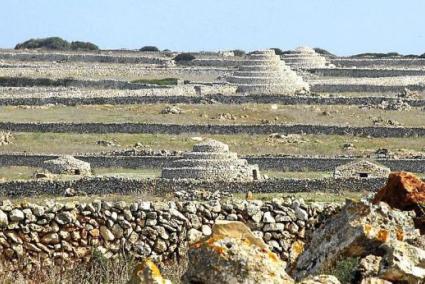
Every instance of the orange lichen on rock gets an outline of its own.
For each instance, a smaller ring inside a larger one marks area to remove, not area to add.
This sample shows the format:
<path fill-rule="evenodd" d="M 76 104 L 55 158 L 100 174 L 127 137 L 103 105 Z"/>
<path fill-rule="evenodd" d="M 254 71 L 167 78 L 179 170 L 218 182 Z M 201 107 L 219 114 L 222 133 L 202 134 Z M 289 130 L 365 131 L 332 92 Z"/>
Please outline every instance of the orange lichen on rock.
<path fill-rule="evenodd" d="M 409 210 L 416 209 L 420 203 L 425 203 L 425 183 L 419 178 L 412 173 L 404 172 L 395 172 L 390 174 L 386 184 L 375 196 L 373 203 L 376 204 L 380 202 L 384 202 L 388 204 L 393 208 L 396 208 L 402 210 Z"/>
<path fill-rule="evenodd" d="M 397 240 L 402 241 L 404 240 L 404 235 L 405 235 L 403 230 L 399 229 L 396 231 L 396 236 Z"/>
<path fill-rule="evenodd" d="M 376 237 L 376 239 L 382 242 L 387 242 L 389 239 L 389 235 L 390 235 L 388 230 L 382 229 L 380 229 L 377 234 Z"/>

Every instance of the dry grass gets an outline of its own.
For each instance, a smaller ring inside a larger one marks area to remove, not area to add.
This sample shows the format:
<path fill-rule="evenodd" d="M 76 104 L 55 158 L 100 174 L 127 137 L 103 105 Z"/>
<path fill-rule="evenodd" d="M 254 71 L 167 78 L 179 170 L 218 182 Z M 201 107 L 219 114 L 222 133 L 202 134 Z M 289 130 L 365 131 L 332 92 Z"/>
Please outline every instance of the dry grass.
<path fill-rule="evenodd" d="M 204 135 L 200 137 L 216 139 L 229 145 L 231 150 L 241 155 L 281 154 L 320 155 L 333 155 L 344 154 L 367 155 L 379 148 L 387 148 L 392 151 L 403 149 L 418 151 L 424 151 L 425 137 L 395 138 L 376 138 L 356 137 L 348 135 L 303 135 L 303 143 L 284 143 L 278 139 L 271 139 L 266 135 L 258 135 L 238 134 L 236 135 Z M 132 147 L 136 143 L 140 143 L 153 149 L 183 150 L 189 150 L 198 142 L 192 139 L 196 134 L 169 135 L 163 134 L 87 134 L 65 133 L 15 133 L 14 144 L 0 146 L 0 152 L 18 152 L 64 154 L 91 153 L 121 149 Z M 105 147 L 96 144 L 100 140 L 113 141 L 121 146 L 115 147 Z M 346 151 L 342 148 L 345 143 L 354 143 L 355 150 Z"/>
<path fill-rule="evenodd" d="M 125 122 L 144 123 L 164 123 L 191 124 L 195 122 L 199 124 L 260 124 L 266 121 L 278 124 L 286 124 L 290 123 L 303 124 L 367 126 L 373 126 L 372 117 L 380 117 L 385 120 L 395 120 L 406 126 L 422 127 L 425 123 L 425 114 L 420 108 L 414 108 L 409 111 L 387 111 L 375 109 L 361 109 L 357 106 L 325 105 L 321 106 L 303 105 L 278 105 L 256 104 L 230 105 L 225 104 L 203 105 L 178 105 L 184 112 L 178 115 L 166 114 L 160 114 L 167 104 L 148 104 L 146 105 L 93 105 L 71 106 L 48 106 L 25 108 L 17 106 L 0 106 L 0 121 L 23 122 L 98 122 L 121 123 Z M 223 118 L 221 114 L 227 114 L 230 118 Z"/>

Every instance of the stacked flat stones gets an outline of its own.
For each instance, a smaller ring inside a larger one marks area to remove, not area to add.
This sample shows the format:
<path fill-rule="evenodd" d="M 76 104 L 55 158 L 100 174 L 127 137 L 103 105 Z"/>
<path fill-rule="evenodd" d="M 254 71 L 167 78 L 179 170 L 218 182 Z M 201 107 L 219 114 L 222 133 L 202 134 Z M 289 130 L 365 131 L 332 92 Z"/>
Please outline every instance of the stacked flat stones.
<path fill-rule="evenodd" d="M 245 159 L 239 159 L 236 153 L 230 152 L 228 145 L 214 140 L 209 140 L 196 145 L 195 145 L 192 152 L 183 153 L 183 158 L 175 161 L 168 167 L 163 168 L 161 177 L 168 179 L 187 179 L 210 180 L 222 180 L 251 181 L 259 178 L 259 170 L 257 165 L 249 165 Z"/>
<path fill-rule="evenodd" d="M 45 161 L 43 165 L 44 169 L 53 174 L 81 175 L 91 175 L 91 168 L 89 163 L 80 160 L 68 155 L 66 155 L 55 159 Z"/>
<path fill-rule="evenodd" d="M 309 90 L 308 84 L 304 82 L 302 78 L 293 71 L 275 54 L 274 50 L 265 50 L 263 51 L 256 51 L 250 54 L 247 58 L 233 75 L 227 78 L 227 81 L 238 86 L 237 91 L 238 93 L 242 93 L 256 95 L 291 95 L 300 92 Z"/>
<path fill-rule="evenodd" d="M 293 69 L 304 69 L 323 68 L 327 67 L 327 62 L 326 58 L 315 52 L 315 50 L 311 48 L 305 47 L 299 47 L 292 52 L 282 55 L 282 58 L 285 63 Z"/>

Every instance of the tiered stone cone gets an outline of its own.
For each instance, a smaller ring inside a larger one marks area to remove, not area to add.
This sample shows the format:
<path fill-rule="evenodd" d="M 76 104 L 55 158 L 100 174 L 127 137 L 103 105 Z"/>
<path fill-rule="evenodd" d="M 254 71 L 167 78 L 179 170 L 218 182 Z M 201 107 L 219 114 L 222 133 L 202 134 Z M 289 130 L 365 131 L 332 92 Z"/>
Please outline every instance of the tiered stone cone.
<path fill-rule="evenodd" d="M 299 76 L 281 61 L 279 56 L 277 56 L 273 50 L 265 50 L 251 53 L 243 63 L 233 75 L 227 79 L 229 82 L 238 86 L 237 92 L 255 95 L 291 95 L 300 92 L 304 92 L 309 90 L 308 84 Z"/>
<path fill-rule="evenodd" d="M 282 58 L 285 63 L 293 69 L 304 69 L 323 68 L 327 67 L 328 63 L 325 57 L 317 53 L 314 49 L 307 47 L 299 47 L 292 52 L 282 55 Z"/>
<path fill-rule="evenodd" d="M 214 140 L 209 140 L 196 145 L 195 145 L 192 152 L 183 153 L 183 158 L 175 161 L 168 167 L 163 168 L 161 176 L 162 178 L 171 179 L 189 179 L 212 180 L 226 180 L 249 181 L 260 179 L 258 165 L 249 165 L 247 161 L 243 159 L 238 159 L 237 154 L 229 151 L 228 145 Z"/>

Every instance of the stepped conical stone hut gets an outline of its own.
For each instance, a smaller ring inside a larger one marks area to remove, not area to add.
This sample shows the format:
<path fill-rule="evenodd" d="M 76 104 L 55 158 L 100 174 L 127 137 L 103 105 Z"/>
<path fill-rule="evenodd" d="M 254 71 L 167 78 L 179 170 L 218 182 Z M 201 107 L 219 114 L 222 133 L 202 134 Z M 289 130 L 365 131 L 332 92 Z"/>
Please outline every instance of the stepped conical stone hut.
<path fill-rule="evenodd" d="M 293 69 L 307 69 L 322 68 L 326 68 L 328 64 L 326 58 L 319 54 L 313 49 L 308 47 L 298 47 L 293 51 L 289 53 L 282 55 L 282 58 L 285 63 Z"/>
<path fill-rule="evenodd" d="M 89 163 L 79 160 L 71 156 L 67 155 L 54 159 L 45 161 L 43 164 L 44 169 L 53 174 L 81 175 L 91 175 L 91 168 Z"/>
<path fill-rule="evenodd" d="M 367 160 L 358 160 L 337 167 L 335 168 L 334 175 L 335 178 L 387 178 L 390 173 L 390 168 L 377 164 Z"/>
<path fill-rule="evenodd" d="M 246 160 L 238 158 L 236 153 L 230 152 L 228 145 L 214 140 L 208 140 L 194 146 L 192 151 L 184 153 L 182 159 L 176 160 L 168 167 L 163 168 L 161 176 L 162 178 L 171 179 L 188 179 L 211 180 L 222 180 L 251 181 L 260 179 L 259 169 L 257 165 L 249 165 Z"/>
<path fill-rule="evenodd" d="M 255 95 L 291 95 L 299 92 L 308 91 L 309 87 L 307 83 L 303 81 L 303 79 L 293 71 L 275 54 L 274 50 L 266 50 L 262 51 L 256 51 L 250 54 L 247 58 L 233 75 L 227 78 L 227 81 L 238 86 L 237 92 Z"/>

